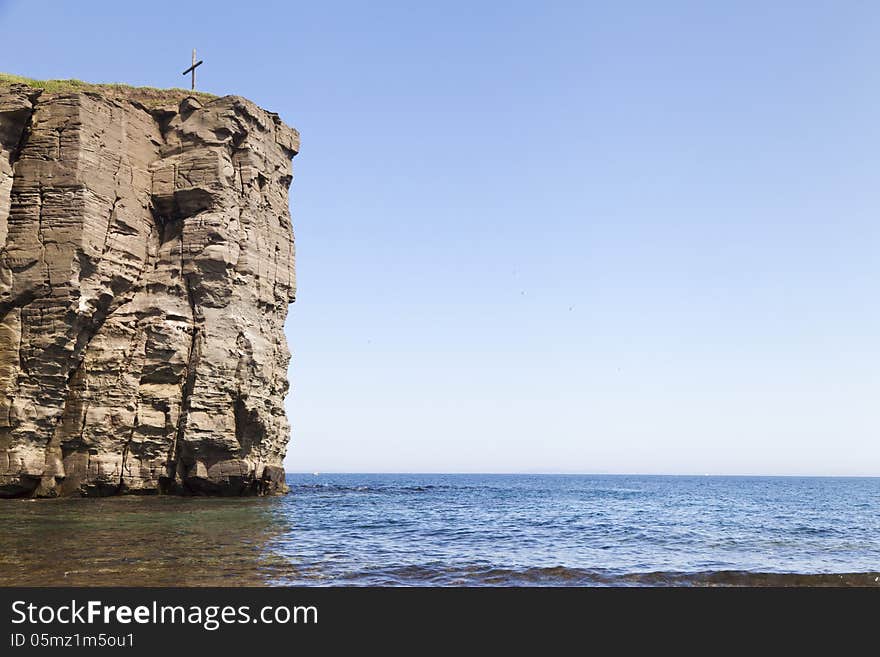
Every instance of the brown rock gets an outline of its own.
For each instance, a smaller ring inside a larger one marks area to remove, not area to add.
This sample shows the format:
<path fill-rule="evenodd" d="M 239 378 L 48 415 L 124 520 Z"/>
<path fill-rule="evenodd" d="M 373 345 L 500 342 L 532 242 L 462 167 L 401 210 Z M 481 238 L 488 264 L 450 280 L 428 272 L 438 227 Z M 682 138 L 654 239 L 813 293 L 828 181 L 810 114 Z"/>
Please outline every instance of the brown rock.
<path fill-rule="evenodd" d="M 283 331 L 288 306 L 295 298 L 294 247 L 287 191 L 292 178 L 291 159 L 299 148 L 299 135 L 274 115 L 239 97 L 180 98 L 176 111 L 166 105 L 152 109 L 132 99 L 93 92 L 48 94 L 16 84 L 0 91 L 0 358 L 0 496 L 104 495 L 121 493 L 266 494 L 285 492 L 282 463 L 290 431 L 284 411 L 289 355 Z"/>

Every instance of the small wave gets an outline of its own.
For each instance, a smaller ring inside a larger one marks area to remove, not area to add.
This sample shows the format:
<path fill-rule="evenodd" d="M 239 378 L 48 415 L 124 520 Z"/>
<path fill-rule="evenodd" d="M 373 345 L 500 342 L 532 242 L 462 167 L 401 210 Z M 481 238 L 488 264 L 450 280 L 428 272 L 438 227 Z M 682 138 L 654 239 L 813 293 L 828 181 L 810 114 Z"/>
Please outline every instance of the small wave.
<path fill-rule="evenodd" d="M 845 532 L 837 528 L 831 527 L 820 527 L 803 525 L 792 528 L 792 533 L 798 534 L 804 536 L 828 537 L 841 536 L 845 536 Z"/>
<path fill-rule="evenodd" d="M 855 573 L 782 573 L 729 570 L 692 572 L 664 571 L 624 573 L 556 566 L 552 567 L 505 568 L 494 566 L 463 566 L 459 567 L 408 565 L 346 574 L 344 584 L 383 586 L 573 586 L 697 587 L 880 587 L 880 572 Z"/>
<path fill-rule="evenodd" d="M 382 494 L 401 494 L 435 492 L 454 492 L 464 494 L 508 495 L 519 493 L 516 490 L 492 485 L 444 484 L 388 484 L 376 483 L 355 485 L 334 483 L 304 483 L 288 482 L 293 494 L 326 493 L 359 493 Z M 636 489 L 609 488 L 605 487 L 579 490 L 574 493 L 575 497 L 586 500 L 597 499 L 627 499 L 644 496 L 646 492 Z M 540 496 L 549 496 L 558 492 L 551 489 L 534 488 L 524 492 L 529 495 Z"/>
<path fill-rule="evenodd" d="M 396 485 L 360 485 L 354 486 L 325 483 L 316 483 L 312 484 L 291 484 L 292 493 L 340 493 L 374 493 L 395 494 L 416 493 L 451 488 L 447 486 L 429 485 L 412 485 L 408 486 Z"/>

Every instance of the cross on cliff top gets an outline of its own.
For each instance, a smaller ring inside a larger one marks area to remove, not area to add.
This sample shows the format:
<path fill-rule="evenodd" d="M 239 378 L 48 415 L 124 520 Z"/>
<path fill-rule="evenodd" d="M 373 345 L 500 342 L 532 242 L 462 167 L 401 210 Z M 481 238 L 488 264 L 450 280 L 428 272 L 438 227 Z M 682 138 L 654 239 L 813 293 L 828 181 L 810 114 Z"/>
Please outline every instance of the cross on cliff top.
<path fill-rule="evenodd" d="M 194 92 L 195 89 L 196 73 L 196 68 L 204 62 L 202 60 L 196 61 L 196 49 L 193 49 L 192 54 L 192 65 L 181 74 L 185 75 L 191 72 L 191 88 Z"/>

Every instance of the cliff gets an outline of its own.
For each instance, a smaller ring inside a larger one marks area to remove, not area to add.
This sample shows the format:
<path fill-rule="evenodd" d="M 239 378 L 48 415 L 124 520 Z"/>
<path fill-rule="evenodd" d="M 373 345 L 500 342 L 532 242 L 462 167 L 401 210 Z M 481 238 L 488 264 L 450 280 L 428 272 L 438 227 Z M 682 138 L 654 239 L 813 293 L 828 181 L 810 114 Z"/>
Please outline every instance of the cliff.
<path fill-rule="evenodd" d="M 275 115 L 242 98 L 108 86 L 56 89 L 0 84 L 0 496 L 112 495 L 121 493 L 270 494 L 286 492 L 282 462 L 290 432 L 284 410 L 289 354 L 283 331 L 287 310 L 295 295 L 294 244 L 287 194 L 300 137 Z"/>

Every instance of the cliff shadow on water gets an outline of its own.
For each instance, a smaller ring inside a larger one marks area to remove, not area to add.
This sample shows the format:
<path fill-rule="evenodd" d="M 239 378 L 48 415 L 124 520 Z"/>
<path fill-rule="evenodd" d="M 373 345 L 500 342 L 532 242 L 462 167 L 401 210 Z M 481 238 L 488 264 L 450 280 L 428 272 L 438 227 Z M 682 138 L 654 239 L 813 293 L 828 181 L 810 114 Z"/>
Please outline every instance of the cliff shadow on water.
<path fill-rule="evenodd" d="M 115 496 L 101 499 L 66 498 L 34 500 L 8 500 L 0 504 L 0 517 L 7 527 L 0 552 L 0 586 L 239 586 L 268 584 L 279 572 L 291 572 L 290 564 L 269 549 L 274 540 L 290 531 L 290 522 L 281 511 L 282 497 L 220 499 L 211 497 L 151 496 Z"/>

